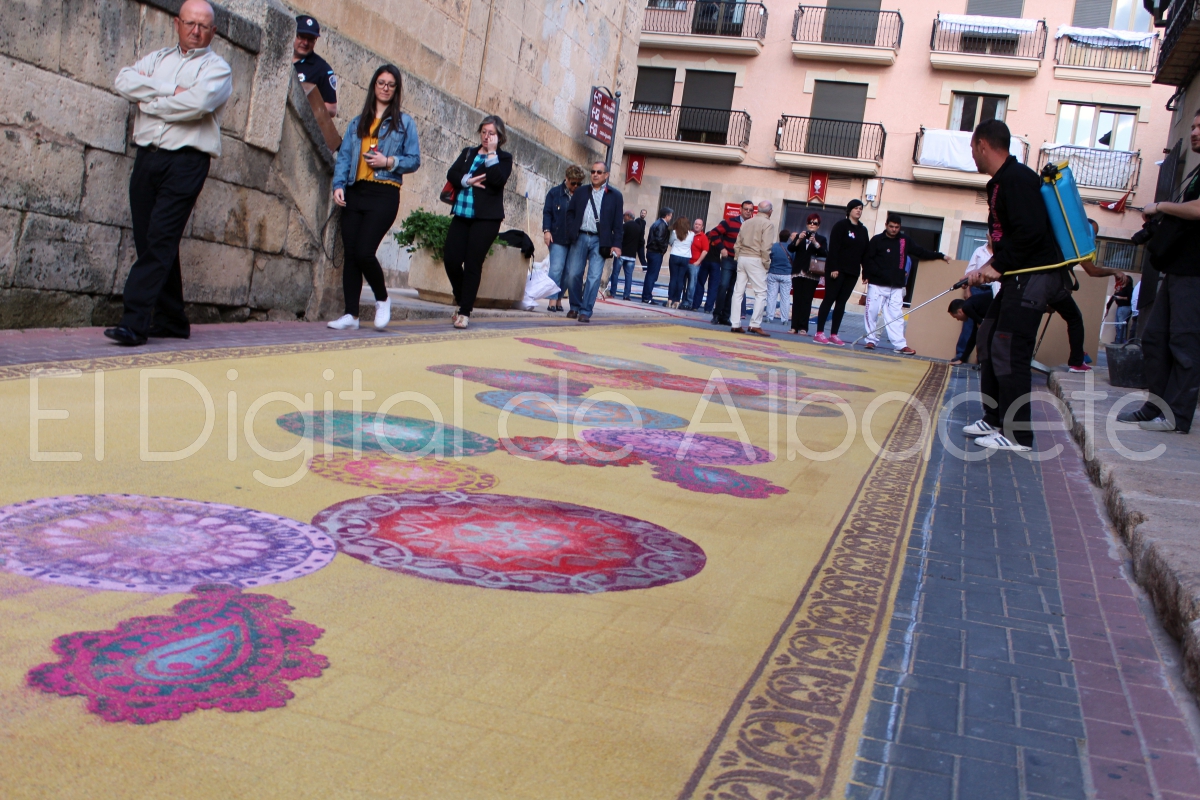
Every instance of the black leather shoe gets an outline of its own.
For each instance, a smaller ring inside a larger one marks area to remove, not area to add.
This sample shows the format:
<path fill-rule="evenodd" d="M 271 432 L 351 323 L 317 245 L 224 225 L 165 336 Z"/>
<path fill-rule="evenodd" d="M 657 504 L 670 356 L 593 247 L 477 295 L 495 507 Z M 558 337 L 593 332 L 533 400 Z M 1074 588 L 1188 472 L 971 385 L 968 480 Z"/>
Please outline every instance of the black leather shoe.
<path fill-rule="evenodd" d="M 106 329 L 104 335 L 114 341 L 123 346 L 138 346 L 146 343 L 147 337 L 138 333 L 127 327 L 123 326 Z"/>
<path fill-rule="evenodd" d="M 578 312 L 572 310 L 567 312 L 566 317 L 568 319 L 576 319 L 578 316 Z"/>
<path fill-rule="evenodd" d="M 576 320 L 580 323 L 590 323 L 590 315 L 584 314 L 580 314 Z"/>
<path fill-rule="evenodd" d="M 148 338 L 167 338 L 190 339 L 190 331 L 180 332 L 172 331 L 162 327 L 152 326 L 147 334 Z"/>

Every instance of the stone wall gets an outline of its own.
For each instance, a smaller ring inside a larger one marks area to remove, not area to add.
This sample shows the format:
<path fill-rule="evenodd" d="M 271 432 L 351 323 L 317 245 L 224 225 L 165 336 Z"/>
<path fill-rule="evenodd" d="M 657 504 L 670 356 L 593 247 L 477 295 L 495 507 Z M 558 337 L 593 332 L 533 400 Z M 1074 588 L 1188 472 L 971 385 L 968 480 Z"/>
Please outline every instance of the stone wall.
<path fill-rule="evenodd" d="M 170 19 L 182 0 L 7 0 L 0 4 L 0 82 L 9 98 L 0 111 L 0 327 L 109 325 L 120 317 L 120 294 L 135 254 L 128 211 L 128 180 L 136 150 L 130 139 L 134 108 L 111 90 L 115 73 L 146 53 L 175 42 Z M 217 9 L 217 34 L 213 46 L 233 67 L 234 91 L 222 118 L 222 156 L 215 160 L 181 244 L 185 299 L 192 322 L 256 319 L 326 319 L 341 313 L 339 220 L 329 192 L 333 161 L 291 68 L 294 11 L 275 0 L 229 0 Z M 450 162 L 472 139 L 482 111 L 438 85 L 444 76 L 405 72 L 403 106 L 417 121 L 422 143 L 423 168 L 405 181 L 400 218 L 417 206 L 442 210 L 437 198 Z M 507 226 L 538 232 L 543 195 L 571 161 L 587 161 L 600 147 L 583 137 L 577 97 L 567 126 L 579 123 L 575 137 L 524 116 L 529 128 L 511 124 L 509 145 L 516 167 L 506 198 Z M 405 67 L 405 58 L 377 53 L 324 20 L 319 51 L 339 73 L 340 130 L 361 107 L 370 77 L 377 65 L 391 60 Z M 386 242 L 380 253 L 390 253 L 406 266 L 406 255 Z M 597 60 L 593 83 L 607 83 Z"/>

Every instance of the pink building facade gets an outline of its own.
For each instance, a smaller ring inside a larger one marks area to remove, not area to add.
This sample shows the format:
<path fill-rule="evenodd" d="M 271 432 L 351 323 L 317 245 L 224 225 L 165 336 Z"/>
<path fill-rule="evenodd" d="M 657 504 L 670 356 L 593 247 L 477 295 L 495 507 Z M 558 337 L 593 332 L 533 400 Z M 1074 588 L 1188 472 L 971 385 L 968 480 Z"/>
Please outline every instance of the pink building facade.
<path fill-rule="evenodd" d="M 782 209 L 781 224 L 794 229 L 813 208 L 827 210 L 824 228 L 840 218 L 845 202 L 857 197 L 868 203 L 863 221 L 873 233 L 882 230 L 886 211 L 900 212 L 907 229 L 953 257 L 965 258 L 982 241 L 987 210 L 983 188 L 988 177 L 975 172 L 969 156 L 969 131 L 983 119 L 1001 117 L 1014 133 L 1014 153 L 1036 170 L 1048 160 L 1071 162 L 1091 217 L 1101 225 L 1102 257 L 1109 265 L 1136 269 L 1141 255 L 1127 240 L 1142 224 L 1136 209 L 1151 201 L 1172 115 L 1164 107 L 1173 90 L 1153 83 L 1160 38 L 1147 12 L 1130 0 L 952 0 L 951 5 L 916 0 L 842 0 L 846 7 L 827 7 L 766 0 L 761 3 L 650 0 L 643 21 L 635 96 L 624 101 L 624 168 L 643 157 L 643 183 L 625 182 L 626 208 L 672 207 L 713 227 L 729 202 L 769 200 Z M 821 177 L 827 179 L 824 204 L 811 199 Z M 1125 211 L 1109 211 L 1098 205 L 1128 198 Z"/>

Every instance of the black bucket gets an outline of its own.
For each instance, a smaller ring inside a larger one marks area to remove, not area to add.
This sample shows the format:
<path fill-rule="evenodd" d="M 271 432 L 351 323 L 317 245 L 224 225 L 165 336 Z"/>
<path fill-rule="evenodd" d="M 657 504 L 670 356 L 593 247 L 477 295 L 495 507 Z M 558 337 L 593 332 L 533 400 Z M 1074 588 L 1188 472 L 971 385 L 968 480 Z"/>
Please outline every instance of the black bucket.
<path fill-rule="evenodd" d="M 1140 342 L 1135 340 L 1119 345 L 1105 345 L 1106 355 L 1110 385 L 1114 387 L 1142 389 L 1147 387 L 1144 371 L 1143 353 Z"/>

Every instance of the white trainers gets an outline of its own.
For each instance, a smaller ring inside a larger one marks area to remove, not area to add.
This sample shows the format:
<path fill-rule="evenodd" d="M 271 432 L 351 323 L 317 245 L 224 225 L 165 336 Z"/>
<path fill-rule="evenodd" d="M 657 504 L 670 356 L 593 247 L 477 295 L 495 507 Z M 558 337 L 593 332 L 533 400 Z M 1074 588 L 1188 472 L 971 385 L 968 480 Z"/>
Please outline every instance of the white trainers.
<path fill-rule="evenodd" d="M 982 419 L 963 427 L 962 431 L 964 435 L 976 437 L 989 436 L 1000 432 Z"/>
<path fill-rule="evenodd" d="M 386 329 L 390 321 L 391 311 L 391 307 L 390 300 L 385 300 L 381 301 L 377 301 L 374 322 L 374 328 L 381 331 Z"/>
<path fill-rule="evenodd" d="M 975 439 L 975 443 L 980 446 L 988 449 L 1003 450 L 1017 452 L 1030 452 L 1033 448 L 1013 442 L 998 432 L 989 436 L 981 437 Z"/>
<path fill-rule="evenodd" d="M 346 314 L 341 317 L 328 323 L 326 327 L 336 330 L 355 330 L 359 328 L 359 322 L 357 318 L 349 314 Z"/>
<path fill-rule="evenodd" d="M 467 329 L 469 322 L 469 316 L 458 314 L 455 318 L 453 324 L 454 328 L 459 329 Z"/>

